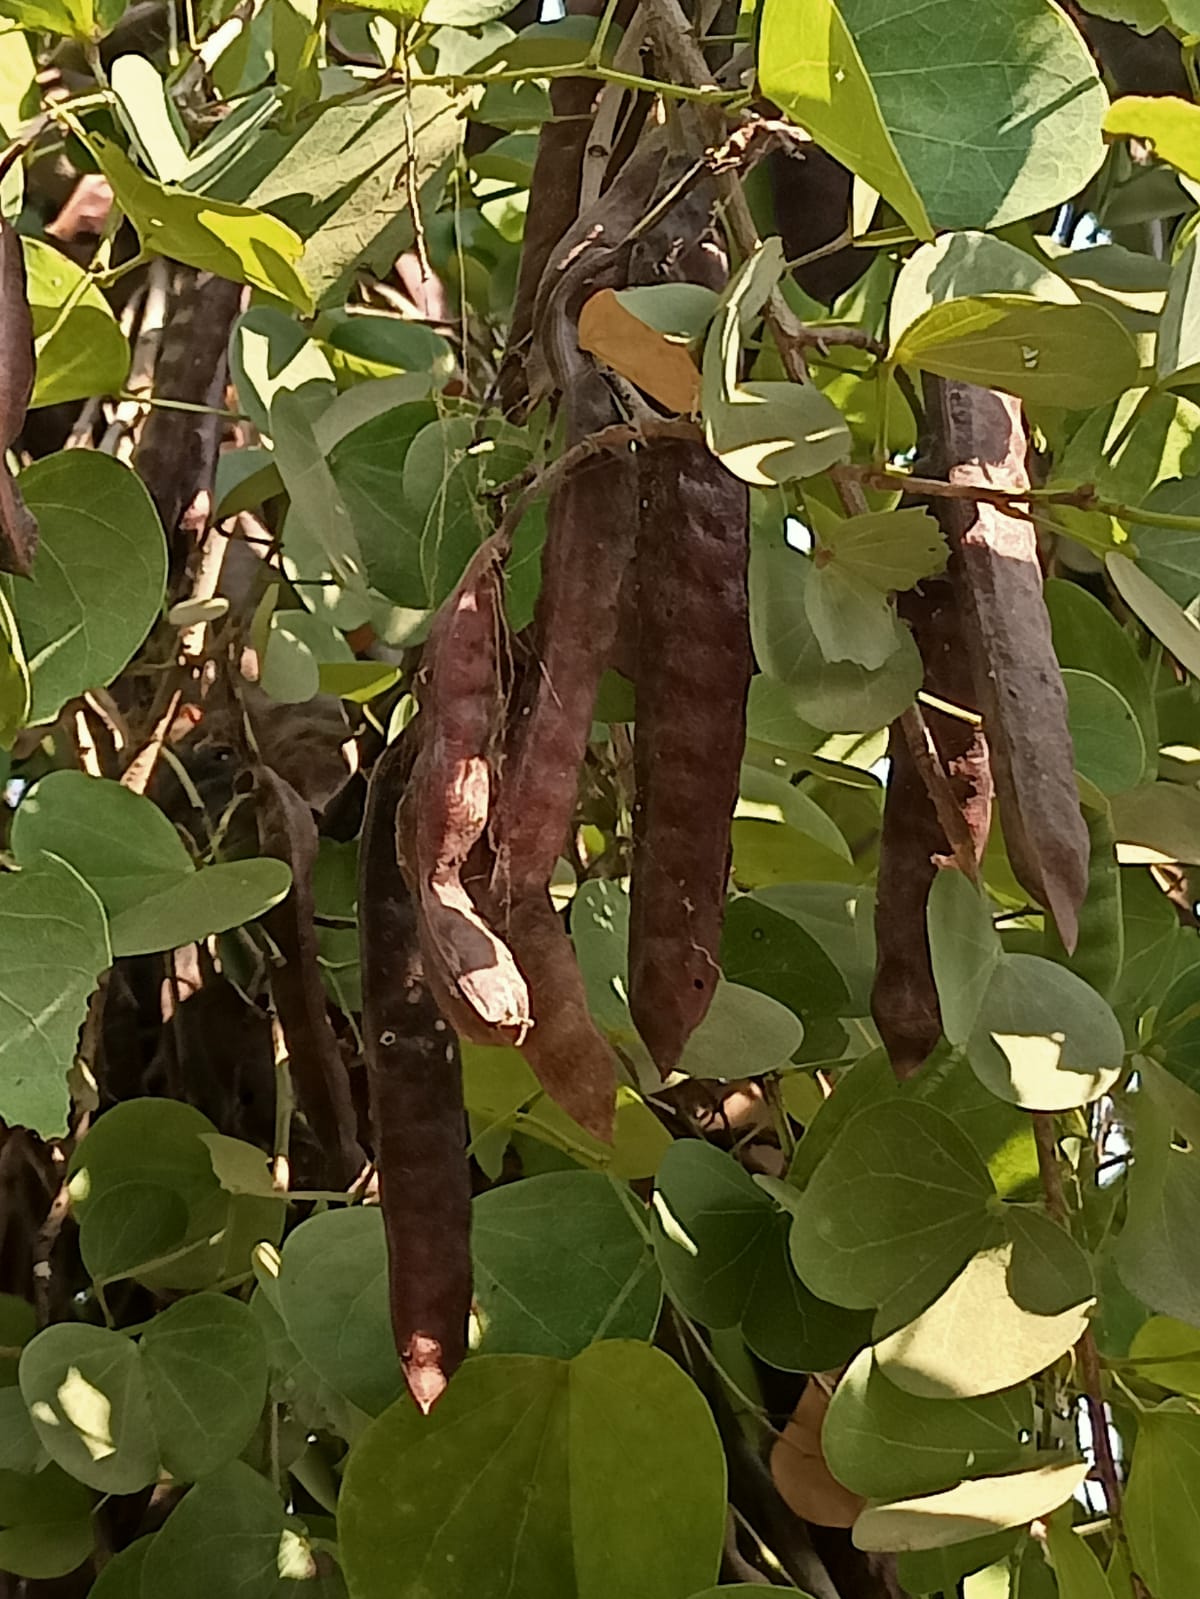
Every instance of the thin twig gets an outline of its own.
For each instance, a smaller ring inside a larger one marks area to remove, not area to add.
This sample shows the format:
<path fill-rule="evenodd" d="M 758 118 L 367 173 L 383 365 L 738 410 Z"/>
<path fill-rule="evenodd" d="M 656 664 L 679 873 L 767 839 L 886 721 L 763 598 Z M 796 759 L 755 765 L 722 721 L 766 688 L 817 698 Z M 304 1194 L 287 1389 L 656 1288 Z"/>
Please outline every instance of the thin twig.
<path fill-rule="evenodd" d="M 568 474 L 590 459 L 606 453 L 614 453 L 653 439 L 672 439 L 703 443 L 703 433 L 695 424 L 684 421 L 647 421 L 642 424 L 619 423 L 585 437 L 542 470 L 525 472 L 496 491 L 497 497 L 508 498 L 514 491 L 517 497 L 509 503 L 494 536 L 500 549 L 506 548 L 530 505 L 538 498 L 553 491 Z"/>
<path fill-rule="evenodd" d="M 1093 1332 L 1089 1326 L 1075 1346 L 1089 1419 L 1098 1477 L 1104 1492 L 1108 1512 L 1118 1540 L 1125 1543 L 1120 1480 L 1111 1442 L 1110 1424 L 1104 1404 L 1099 1357 Z M 1047 1211 L 1052 1220 L 1065 1227 L 1068 1219 L 1068 1210 L 1059 1167 L 1058 1140 L 1054 1116 L 1046 1112 L 1035 1112 L 1032 1117 L 1041 1183 Z"/>

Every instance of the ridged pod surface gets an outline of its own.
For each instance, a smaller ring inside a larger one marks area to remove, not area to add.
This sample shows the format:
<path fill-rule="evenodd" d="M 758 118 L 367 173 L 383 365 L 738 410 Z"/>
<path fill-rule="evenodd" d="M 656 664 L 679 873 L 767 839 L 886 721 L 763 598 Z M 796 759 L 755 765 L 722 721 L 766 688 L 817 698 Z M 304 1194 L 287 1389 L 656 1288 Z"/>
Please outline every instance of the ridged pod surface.
<path fill-rule="evenodd" d="M 419 938 L 417 908 L 399 869 L 396 848 L 396 816 L 406 776 L 407 752 L 398 743 L 383 753 L 372 774 L 360 848 L 359 918 L 363 996 L 362 1029 L 369 1081 L 381 1207 L 388 1247 L 390 1313 L 397 1348 L 410 1394 L 427 1414 L 466 1355 L 467 1321 L 471 1305 L 470 1190 L 459 1048 L 456 1035 L 439 1010 L 425 977 Z"/>
<path fill-rule="evenodd" d="M 691 1033 L 707 1013 L 719 975 L 718 956 L 728 880 L 731 824 L 745 742 L 746 702 L 752 668 L 747 591 L 749 491 L 701 443 L 659 440 L 640 453 L 641 506 L 637 544 L 638 671 L 636 688 L 634 845 L 630 932 L 630 1007 L 636 1026 L 664 1077 L 674 1068 Z"/>

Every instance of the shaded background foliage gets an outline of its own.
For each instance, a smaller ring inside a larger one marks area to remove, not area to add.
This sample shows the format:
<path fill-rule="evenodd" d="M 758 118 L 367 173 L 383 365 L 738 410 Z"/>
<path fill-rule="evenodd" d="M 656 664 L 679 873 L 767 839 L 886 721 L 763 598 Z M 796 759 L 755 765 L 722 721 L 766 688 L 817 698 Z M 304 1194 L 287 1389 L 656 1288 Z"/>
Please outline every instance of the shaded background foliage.
<path fill-rule="evenodd" d="M 558 20 L 523 0 L 396 0 L 388 6 L 0 0 L 1 331 L 0 754 L 5 781 L 0 911 L 0 1592 L 14 1596 L 383 1595 L 708 1599 L 776 1584 L 821 1599 L 1191 1599 L 1200 1575 L 1200 1215 L 1196 904 L 1200 542 L 1196 186 L 1200 181 L 1200 5 L 1178 0 L 726 4 L 586 0 Z"/>

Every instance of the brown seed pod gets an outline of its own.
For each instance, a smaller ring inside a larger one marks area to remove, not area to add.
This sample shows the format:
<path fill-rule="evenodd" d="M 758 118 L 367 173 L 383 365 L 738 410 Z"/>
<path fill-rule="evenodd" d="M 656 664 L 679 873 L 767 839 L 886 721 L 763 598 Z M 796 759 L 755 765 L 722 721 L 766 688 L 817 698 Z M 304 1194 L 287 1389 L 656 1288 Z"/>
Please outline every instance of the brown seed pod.
<path fill-rule="evenodd" d="M 580 1125 L 603 1143 L 612 1143 L 615 1117 L 616 1063 L 613 1051 L 596 1026 L 589 1012 L 583 979 L 567 932 L 545 891 L 528 894 L 513 905 L 509 923 L 509 940 L 528 984 L 533 1013 L 531 1027 L 520 1048 L 544 1091 Z"/>
<path fill-rule="evenodd" d="M 271 971 L 271 986 L 299 1104 L 329 1166 L 327 1180 L 348 1186 L 363 1165 L 348 1077 L 328 1015 L 318 961 L 312 879 L 318 848 L 318 831 L 310 808 L 284 779 L 264 765 L 256 773 L 259 800 L 258 827 L 262 854 L 286 861 L 292 872 L 292 887 L 287 897 L 264 916 L 263 923 L 283 958 Z"/>
<path fill-rule="evenodd" d="M 616 638 L 622 582 L 632 553 L 637 516 L 637 478 L 632 456 L 616 455 L 590 461 L 571 473 L 551 497 L 539 599 L 533 626 L 534 657 L 512 716 L 498 803 L 490 831 L 495 859 L 491 891 L 504 925 L 509 907 L 526 896 L 545 892 L 570 830 L 599 680 L 609 661 Z"/>
<path fill-rule="evenodd" d="M 951 857 L 951 848 L 902 724 L 895 722 L 888 742 L 891 770 L 885 800 L 875 911 L 876 965 L 871 1001 L 872 1014 L 898 1078 L 910 1076 L 932 1052 L 941 1034 L 941 1017 L 928 943 L 927 910 L 929 892 L 940 862 Z M 943 701 L 969 709 L 974 705 L 974 687 L 953 584 L 945 578 L 929 580 L 898 598 L 898 610 L 912 628 L 924 664 L 926 690 Z M 929 707 L 924 717 L 952 797 L 960 809 L 976 862 L 982 858 L 991 824 L 992 784 L 987 745 L 979 727 Z"/>
<path fill-rule="evenodd" d="M 38 541 L 38 524 L 26 505 L 4 459 L 4 453 L 20 432 L 33 389 L 35 370 L 33 322 L 28 300 L 23 252 L 20 239 L 8 221 L 0 217 L 0 413 L 0 570 L 26 576 L 31 572 Z"/>
<path fill-rule="evenodd" d="M 461 880 L 462 867 L 486 828 L 491 801 L 493 750 L 504 713 L 499 656 L 503 637 L 502 568 L 505 550 L 492 538 L 480 547 L 435 621 L 426 649 L 427 689 L 422 720 L 426 727 L 413 781 L 412 869 L 420 902 L 425 940 L 446 987 L 459 993 L 488 1029 L 515 1029 L 519 1035 L 529 1025 L 529 995 L 509 951 L 479 914 Z"/>
<path fill-rule="evenodd" d="M 1075 950 L 1079 912 L 1088 889 L 1089 838 L 1079 803 L 1063 678 L 1053 647 L 1032 523 L 987 504 L 943 499 L 934 508 L 956 554 L 950 568 L 963 610 L 966 639 L 989 747 L 1006 842 L 1015 875 L 1029 894 L 1052 914 L 1067 952 Z M 954 484 L 980 483 L 1017 491 L 1029 488 L 1025 434 L 1019 400 L 958 381 L 929 380 L 929 412 L 937 418 L 946 474 Z"/>
<path fill-rule="evenodd" d="M 363 989 L 363 1040 L 368 1070 L 381 1203 L 388 1248 L 390 1309 L 395 1341 L 409 1390 L 422 1411 L 428 1414 L 465 1356 L 467 1323 L 471 1302 L 470 1191 L 458 1040 L 432 998 L 422 963 L 415 902 L 407 889 L 396 858 L 396 817 L 409 755 L 401 742 L 383 753 L 372 774 L 360 848 L 359 922 Z"/>
<path fill-rule="evenodd" d="M 674 1068 L 691 1033 L 706 1015 L 719 976 L 718 955 L 728 879 L 731 823 L 745 741 L 746 700 L 752 667 L 747 594 L 749 492 L 702 444 L 661 440 L 640 454 L 641 513 L 637 543 L 638 671 L 636 686 L 634 850 L 630 932 L 630 1007 L 637 1028 L 664 1077 Z"/>

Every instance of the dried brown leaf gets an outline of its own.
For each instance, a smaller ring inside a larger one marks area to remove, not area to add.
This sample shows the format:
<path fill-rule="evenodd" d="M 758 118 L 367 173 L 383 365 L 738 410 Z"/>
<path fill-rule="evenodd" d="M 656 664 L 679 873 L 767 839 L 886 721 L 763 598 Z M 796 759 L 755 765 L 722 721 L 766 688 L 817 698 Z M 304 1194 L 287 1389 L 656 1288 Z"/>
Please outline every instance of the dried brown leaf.
<path fill-rule="evenodd" d="M 591 297 L 581 309 L 578 327 L 579 346 L 631 382 L 670 411 L 685 416 L 697 414 L 700 404 L 701 374 L 687 348 L 652 328 L 624 307 L 613 289 L 603 289 Z"/>
<path fill-rule="evenodd" d="M 783 1432 L 773 1446 L 770 1458 L 771 1474 L 781 1497 L 797 1516 L 815 1525 L 842 1528 L 851 1526 L 867 1502 L 846 1488 L 834 1478 L 826 1463 L 821 1444 L 821 1430 L 829 1404 L 829 1397 L 817 1382 L 810 1380 Z"/>

